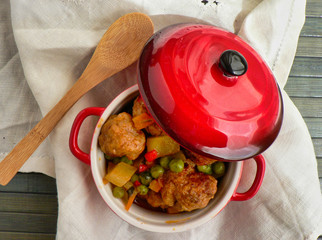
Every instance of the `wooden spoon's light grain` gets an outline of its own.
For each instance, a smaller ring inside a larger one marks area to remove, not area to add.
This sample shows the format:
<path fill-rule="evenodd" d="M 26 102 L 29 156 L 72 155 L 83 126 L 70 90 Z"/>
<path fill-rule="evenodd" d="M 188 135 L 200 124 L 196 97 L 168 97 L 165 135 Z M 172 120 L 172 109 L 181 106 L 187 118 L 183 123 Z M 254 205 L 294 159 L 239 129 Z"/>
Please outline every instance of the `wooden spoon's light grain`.
<path fill-rule="evenodd" d="M 44 118 L 28 133 L 0 163 L 0 185 L 6 185 L 12 179 L 26 161 L 49 134 L 64 115 L 74 104 L 78 99 L 95 86 L 107 78 L 124 69 L 136 61 L 139 57 L 142 49 L 147 41 L 152 35 L 154 30 L 152 21 L 149 17 L 141 13 L 131 13 L 121 17 L 110 26 L 100 41 L 89 63 L 81 76 L 75 84 Z"/>

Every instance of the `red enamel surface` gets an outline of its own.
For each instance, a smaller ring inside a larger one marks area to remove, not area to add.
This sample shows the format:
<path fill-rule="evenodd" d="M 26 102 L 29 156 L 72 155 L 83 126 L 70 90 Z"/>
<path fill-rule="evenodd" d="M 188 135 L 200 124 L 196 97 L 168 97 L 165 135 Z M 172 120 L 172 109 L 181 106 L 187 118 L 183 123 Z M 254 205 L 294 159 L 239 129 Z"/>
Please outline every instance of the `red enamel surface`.
<path fill-rule="evenodd" d="M 105 109 L 105 108 L 92 107 L 84 109 L 80 112 L 79 112 L 74 121 L 71 129 L 69 141 L 69 146 L 71 151 L 75 157 L 76 157 L 83 162 L 91 166 L 90 155 L 91 154 L 83 152 L 79 147 L 78 142 L 78 137 L 80 129 L 82 125 L 82 124 L 86 118 L 93 115 L 100 116 L 101 116 Z"/>
<path fill-rule="evenodd" d="M 282 120 L 282 102 L 279 90 L 271 71 L 258 54 L 245 42 L 237 36 L 231 33 L 209 25 L 195 25 L 181 24 L 166 28 L 155 34 L 146 45 L 139 60 L 139 73 L 138 82 L 141 95 L 150 113 L 163 130 L 184 147 L 205 156 L 229 160 L 237 160 L 249 158 L 260 153 L 270 146 L 278 134 Z M 242 54 L 248 63 L 248 70 L 244 75 L 237 77 L 226 77 L 218 66 L 220 55 L 227 49 L 235 50 Z"/>
<path fill-rule="evenodd" d="M 259 190 L 264 178 L 266 165 L 264 157 L 261 155 L 259 155 L 254 157 L 257 167 L 255 178 L 251 187 L 246 192 L 242 193 L 237 192 L 237 188 L 231 198 L 231 201 L 243 201 L 248 200 L 255 196 Z"/>

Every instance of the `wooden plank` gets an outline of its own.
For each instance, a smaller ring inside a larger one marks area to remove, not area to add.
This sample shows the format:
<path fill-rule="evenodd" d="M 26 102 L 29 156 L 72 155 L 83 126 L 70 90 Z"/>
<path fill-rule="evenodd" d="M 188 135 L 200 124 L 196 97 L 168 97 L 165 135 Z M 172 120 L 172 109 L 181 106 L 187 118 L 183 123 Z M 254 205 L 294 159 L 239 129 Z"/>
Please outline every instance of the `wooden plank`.
<path fill-rule="evenodd" d="M 318 169 L 318 175 L 320 179 L 320 183 L 322 180 L 322 158 L 321 157 L 317 157 Z"/>
<path fill-rule="evenodd" d="M 317 58 L 307 57 L 295 57 L 292 68 L 290 74 L 290 76 L 296 76 L 315 77 L 322 77 L 322 57 Z"/>
<path fill-rule="evenodd" d="M 312 139 L 316 155 L 316 156 L 318 159 L 322 158 L 322 138 L 318 138 L 316 139 Z M 320 160 L 318 160 L 318 163 L 320 163 Z M 321 163 L 320 166 L 322 163 L 322 161 Z"/>
<path fill-rule="evenodd" d="M 42 240 L 53 240 L 56 238 L 56 234 L 37 233 L 28 233 L 10 232 L 0 232 L 0 239 L 3 240 Z"/>
<path fill-rule="evenodd" d="M 322 118 L 304 118 L 304 120 L 306 123 L 309 131 L 312 138 L 322 138 Z"/>
<path fill-rule="evenodd" d="M 322 37 L 300 37 L 299 39 L 298 46 L 296 54 L 296 57 L 321 57 L 322 55 Z"/>
<path fill-rule="evenodd" d="M 305 118 L 309 117 L 314 118 L 321 118 L 322 116 L 322 98 L 309 98 L 295 97 L 291 97 L 292 100 L 297 107 L 303 117 Z"/>
<path fill-rule="evenodd" d="M 321 7 L 321 0 L 307 0 L 306 9 L 306 15 L 309 16 L 321 17 L 322 16 Z"/>
<path fill-rule="evenodd" d="M 322 18 L 317 17 L 313 17 L 307 16 L 305 22 L 305 23 L 301 31 L 300 36 L 321 37 L 322 37 Z"/>
<path fill-rule="evenodd" d="M 8 185 L 4 186 L 0 186 L 0 192 L 18 192 L 39 193 L 53 194 L 55 195 L 57 194 L 56 181 L 55 179 L 40 173 L 18 173 L 10 182 Z"/>
<path fill-rule="evenodd" d="M 322 78 L 308 77 L 300 77 L 302 76 L 294 77 L 290 76 L 288 79 L 287 83 L 284 88 L 285 90 L 291 98 L 294 97 L 322 97 Z"/>
<path fill-rule="evenodd" d="M 58 207 L 57 199 L 56 195 L 33 194 L 19 193 L 14 193 L 2 192 L 0 195 L 0 212 L 12 212 L 31 213 L 52 214 L 57 215 Z"/>
<path fill-rule="evenodd" d="M 0 232 L 19 232 L 42 233 L 49 233 L 54 234 L 56 233 L 57 219 L 57 215 L 40 214 L 18 213 L 14 213 L 0 212 Z"/>

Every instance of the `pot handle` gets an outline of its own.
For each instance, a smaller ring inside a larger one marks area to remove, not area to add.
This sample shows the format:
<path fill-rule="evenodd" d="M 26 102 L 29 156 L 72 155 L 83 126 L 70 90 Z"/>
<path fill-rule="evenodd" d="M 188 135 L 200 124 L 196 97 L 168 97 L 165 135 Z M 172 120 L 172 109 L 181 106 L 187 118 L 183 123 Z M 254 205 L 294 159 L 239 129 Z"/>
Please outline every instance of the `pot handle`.
<path fill-rule="evenodd" d="M 79 112 L 74 121 L 71 129 L 69 141 L 69 146 L 71 151 L 75 157 L 76 157 L 83 162 L 89 165 L 90 165 L 90 154 L 84 152 L 79 148 L 78 143 L 78 137 L 80 128 L 83 122 L 87 117 L 92 115 L 101 116 L 105 109 L 105 108 L 94 107 L 90 107 L 83 110 Z"/>
<path fill-rule="evenodd" d="M 234 192 L 234 193 L 231 198 L 232 201 L 243 201 L 248 200 L 255 196 L 259 189 L 262 183 L 264 177 L 265 169 L 265 160 L 263 156 L 261 155 L 257 155 L 259 156 L 254 157 L 254 159 L 257 165 L 257 170 L 254 181 L 252 185 L 249 190 L 244 193 L 242 193 Z"/>

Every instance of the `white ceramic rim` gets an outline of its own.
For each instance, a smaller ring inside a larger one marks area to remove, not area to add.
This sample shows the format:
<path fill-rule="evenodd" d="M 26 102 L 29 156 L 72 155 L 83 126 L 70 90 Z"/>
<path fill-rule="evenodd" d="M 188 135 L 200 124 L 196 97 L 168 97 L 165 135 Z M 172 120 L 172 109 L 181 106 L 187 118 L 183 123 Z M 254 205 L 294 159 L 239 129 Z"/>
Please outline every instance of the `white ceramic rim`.
<path fill-rule="evenodd" d="M 102 197 L 109 207 L 120 217 L 127 222 L 137 227 L 148 231 L 157 232 L 182 232 L 199 226 L 209 221 L 217 215 L 229 202 L 232 196 L 236 190 L 241 176 L 242 168 L 242 161 L 237 161 L 229 163 L 229 166 L 225 176 L 218 188 L 215 198 L 210 201 L 206 208 L 185 213 L 175 214 L 170 214 L 152 211 L 145 209 L 134 204 L 131 207 L 129 211 L 125 211 L 124 203 L 120 200 L 113 197 L 110 184 L 104 185 L 103 180 L 105 173 L 106 166 L 105 164 L 104 155 L 100 150 L 98 146 L 98 137 L 102 126 L 109 116 L 116 113 L 121 110 L 121 108 L 139 94 L 138 87 L 139 86 L 135 85 L 124 91 L 114 99 L 102 114 L 95 128 L 92 140 L 90 156 L 92 174 L 96 185 Z"/>

